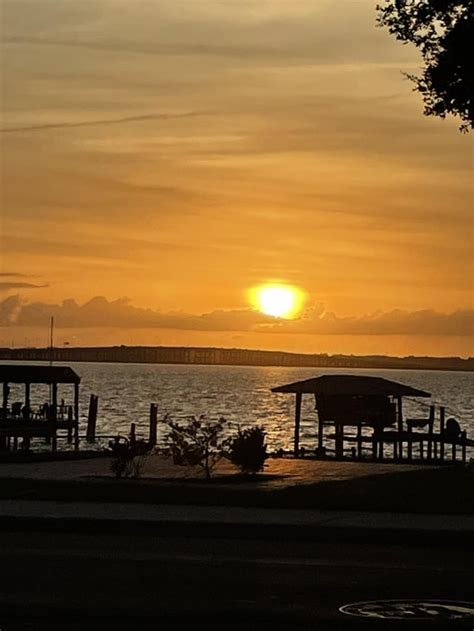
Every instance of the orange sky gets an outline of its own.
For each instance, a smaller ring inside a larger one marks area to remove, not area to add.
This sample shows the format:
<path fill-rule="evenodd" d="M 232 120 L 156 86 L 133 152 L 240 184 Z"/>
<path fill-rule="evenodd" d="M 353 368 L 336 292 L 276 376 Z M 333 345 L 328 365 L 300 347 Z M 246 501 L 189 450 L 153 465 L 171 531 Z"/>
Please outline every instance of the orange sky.
<path fill-rule="evenodd" d="M 473 242 L 472 136 L 459 134 L 456 121 L 424 118 L 421 100 L 400 72 L 416 72 L 419 64 L 417 52 L 394 41 L 385 31 L 375 28 L 375 1 L 366 0 L 156 0 L 99 0 L 77 3 L 61 0 L 33 0 L 2 0 L 2 140 L 0 344 L 44 344 L 49 314 L 56 314 L 58 343 L 95 344 L 121 343 L 244 346 L 318 352 L 472 355 Z M 274 281 L 299 285 L 307 293 L 307 311 L 294 323 L 267 322 L 251 312 L 246 292 L 254 285 Z"/>

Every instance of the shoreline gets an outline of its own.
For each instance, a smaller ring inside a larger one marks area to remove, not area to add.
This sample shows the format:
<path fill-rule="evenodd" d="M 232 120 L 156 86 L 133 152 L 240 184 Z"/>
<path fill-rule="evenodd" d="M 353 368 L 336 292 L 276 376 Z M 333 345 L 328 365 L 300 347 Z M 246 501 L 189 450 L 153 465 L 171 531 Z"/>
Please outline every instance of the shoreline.
<path fill-rule="evenodd" d="M 430 371 L 461 372 L 474 373 L 474 358 L 448 357 L 412 357 L 336 355 L 291 353 L 282 351 L 275 351 L 198 347 L 151 347 L 113 346 L 111 347 L 87 347 L 46 349 L 36 348 L 22 348 L 18 349 L 0 348 L 0 362 L 5 361 L 21 362 L 90 363 L 135 364 L 198 366 L 244 367 L 293 368 L 322 369 Z"/>

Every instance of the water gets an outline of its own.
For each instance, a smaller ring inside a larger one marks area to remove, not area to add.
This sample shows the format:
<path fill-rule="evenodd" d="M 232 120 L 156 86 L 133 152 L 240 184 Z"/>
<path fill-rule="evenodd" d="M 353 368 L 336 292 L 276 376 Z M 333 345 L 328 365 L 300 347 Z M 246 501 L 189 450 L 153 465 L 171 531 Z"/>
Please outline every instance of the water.
<path fill-rule="evenodd" d="M 212 419 L 224 417 L 233 423 L 244 426 L 258 424 L 265 428 L 270 449 L 291 449 L 293 433 L 294 395 L 274 394 L 269 391 L 272 387 L 324 374 L 359 374 L 385 377 L 432 393 L 432 399 L 419 399 L 417 404 L 405 399 L 404 408 L 410 417 L 427 417 L 429 403 L 446 405 L 448 417 L 453 415 L 467 431 L 469 437 L 474 438 L 474 373 L 462 372 L 381 370 L 351 369 L 260 367 L 87 363 L 70 364 L 81 377 L 81 434 L 85 433 L 89 395 L 93 393 L 99 395 L 98 434 L 115 435 L 119 433 L 128 434 L 131 422 L 137 423 L 137 434 L 147 435 L 150 402 L 158 403 L 158 418 L 168 414 L 172 419 L 179 420 L 203 414 Z M 306 394 L 303 398 L 300 445 L 311 450 L 316 444 L 316 414 L 314 410 L 314 397 Z M 39 405 L 48 398 L 48 387 L 32 386 L 32 405 Z M 63 396 L 67 403 L 72 402 L 72 385 L 59 387 L 59 401 Z M 13 388 L 11 401 L 22 398 L 22 387 Z M 159 426 L 159 441 L 164 438 L 164 429 Z"/>

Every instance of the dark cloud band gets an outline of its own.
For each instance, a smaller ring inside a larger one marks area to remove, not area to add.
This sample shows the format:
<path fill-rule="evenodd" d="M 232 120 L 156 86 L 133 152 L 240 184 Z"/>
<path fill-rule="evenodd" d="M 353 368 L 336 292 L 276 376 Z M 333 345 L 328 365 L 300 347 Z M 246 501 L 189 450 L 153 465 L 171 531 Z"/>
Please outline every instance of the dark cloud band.
<path fill-rule="evenodd" d="M 350 317 L 340 317 L 331 313 L 314 312 L 296 320 L 279 320 L 250 309 L 232 310 L 218 310 L 203 314 L 192 314 L 180 312 L 163 312 L 135 307 L 124 299 L 109 301 L 103 297 L 96 297 L 82 305 L 71 299 L 64 301 L 60 304 L 49 304 L 41 302 L 25 302 L 18 296 L 9 296 L 0 305 L 0 326 L 44 326 L 53 315 L 59 328 L 84 328 L 169 329 L 216 332 L 223 331 L 239 331 L 281 334 L 372 336 L 406 335 L 421 336 L 425 335 L 468 337 L 474 332 L 474 310 L 460 310 L 446 314 L 428 310 L 412 312 L 398 310 L 382 313 Z"/>

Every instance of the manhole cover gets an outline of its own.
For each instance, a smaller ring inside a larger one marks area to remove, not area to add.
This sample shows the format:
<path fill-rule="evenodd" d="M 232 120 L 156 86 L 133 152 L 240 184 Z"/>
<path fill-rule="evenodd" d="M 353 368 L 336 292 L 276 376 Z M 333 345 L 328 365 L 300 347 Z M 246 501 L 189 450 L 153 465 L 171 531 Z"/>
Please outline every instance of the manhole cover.
<path fill-rule="evenodd" d="M 340 611 L 345 614 L 362 617 L 398 620 L 424 620 L 428 619 L 439 620 L 457 620 L 461 619 L 474 618 L 474 603 L 468 602 L 432 599 L 420 600 L 411 600 L 391 600 L 369 601 L 348 604 L 341 607 Z"/>

